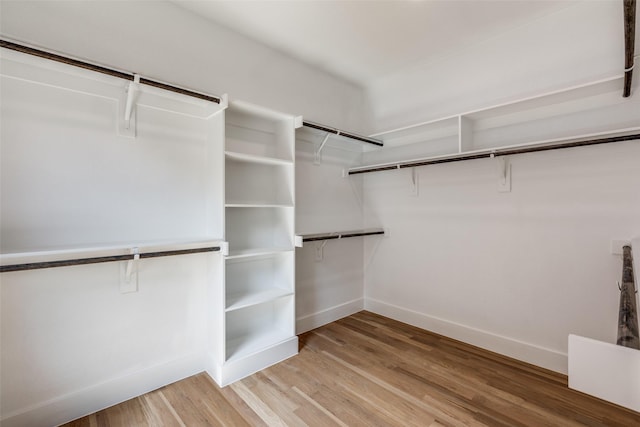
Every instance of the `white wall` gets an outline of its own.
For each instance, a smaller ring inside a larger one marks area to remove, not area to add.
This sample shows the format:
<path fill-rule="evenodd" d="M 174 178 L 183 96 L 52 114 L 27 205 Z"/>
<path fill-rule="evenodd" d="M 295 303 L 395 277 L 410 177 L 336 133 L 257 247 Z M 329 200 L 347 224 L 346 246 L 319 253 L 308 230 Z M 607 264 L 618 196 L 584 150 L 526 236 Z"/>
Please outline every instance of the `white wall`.
<path fill-rule="evenodd" d="M 149 242 L 218 239 L 222 238 L 222 155 L 223 113 L 206 119 L 184 115 L 201 102 L 154 89 L 138 94 L 132 127 L 136 129 L 136 138 L 121 135 L 125 81 L 13 52 L 3 52 L 0 111 L 2 123 L 0 139 L 0 228 L 3 254 L 104 246 L 122 247 L 122 252 Z M 204 370 L 207 331 L 206 312 L 222 256 L 218 253 L 141 260 L 132 280 L 138 284 L 135 292 L 122 292 L 125 262 L 2 273 L 1 288 L 0 424 L 4 426 L 35 425 L 56 425 Z M 173 112 L 162 110 L 168 103 L 180 108 Z"/>
<path fill-rule="evenodd" d="M 619 292 L 615 284 L 621 275 L 621 257 L 610 254 L 610 239 L 627 239 L 640 234 L 640 143 L 634 141 L 612 145 L 512 156 L 512 193 L 497 193 L 496 165 L 491 159 L 477 160 L 419 168 L 419 197 L 409 197 L 409 170 L 368 174 L 365 179 L 366 220 L 389 229 L 390 237 L 382 240 L 374 253 L 367 247 L 367 256 L 374 256 L 365 273 L 365 295 L 367 308 L 464 341 L 562 372 L 566 372 L 567 337 L 572 333 L 610 342 L 615 341 Z"/>
<path fill-rule="evenodd" d="M 314 153 L 322 142 L 324 134 L 303 129 L 297 130 L 296 159 L 296 234 L 337 232 L 361 229 L 363 225 L 362 196 L 362 178 L 342 178 L 342 170 L 358 164 L 361 160 L 361 144 L 349 144 L 342 138 L 332 136 L 323 149 L 320 164 L 314 164 Z M 298 334 L 362 310 L 364 277 L 362 258 L 364 239 L 360 238 L 327 241 L 322 252 L 322 259 L 317 259 L 317 251 L 324 242 L 309 242 L 296 249 L 296 313 Z"/>
<path fill-rule="evenodd" d="M 220 255 L 192 256 L 141 262 L 138 293 L 119 294 L 120 265 L 76 267 L 29 273 L 5 273 L 2 278 L 2 425 L 41 425 L 64 422 L 205 369 L 207 299 L 216 294 L 214 278 L 219 277 Z M 35 250 L 39 245 L 50 246 L 176 238 L 220 236 L 223 199 L 211 200 L 211 179 L 221 184 L 222 139 L 210 140 L 205 126 L 195 125 L 149 110 L 139 111 L 139 137 L 134 141 L 116 136 L 118 101 L 105 99 L 88 105 L 82 94 L 80 103 L 66 98 L 56 106 L 54 93 L 46 105 L 14 97 L 9 100 L 3 87 L 3 107 L 20 110 L 21 127 L 8 126 L 9 111 L 3 108 L 3 198 L 3 231 L 3 248 L 11 250 Z M 1 2 L 1 35 L 211 94 L 230 93 L 230 97 L 297 114 L 319 122 L 356 131 L 361 130 L 362 90 L 206 21 L 169 3 L 159 2 Z M 79 127 L 69 109 L 79 109 L 91 129 Z M 362 299 L 362 274 L 360 265 L 355 292 Z M 29 135 L 29 145 L 20 145 L 21 131 Z M 45 128 L 53 124 L 62 128 L 51 135 Z M 204 146 L 221 150 L 213 158 Z"/>
<path fill-rule="evenodd" d="M 371 127 L 377 132 L 460 113 L 545 92 L 621 74 L 624 67 L 624 50 L 622 1 L 578 1 L 567 7 L 494 37 L 430 59 L 426 62 L 375 81 L 368 88 L 371 110 Z"/>
<path fill-rule="evenodd" d="M 361 111 L 364 105 L 364 97 L 362 89 L 315 69 L 281 53 L 212 23 L 169 2 L 153 1 L 4 1 L 0 2 L 0 27 L 2 35 L 110 66 L 215 95 L 228 93 L 232 99 L 243 100 L 277 110 L 303 116 L 307 119 L 356 132 L 364 131 Z"/>
<path fill-rule="evenodd" d="M 365 308 L 538 365 L 567 373 L 567 336 L 572 333 L 610 342 L 615 341 L 619 293 L 615 283 L 621 276 L 621 258 L 610 254 L 611 239 L 629 239 L 640 234 L 640 141 L 610 145 L 512 156 L 512 192 L 497 193 L 497 171 L 493 160 L 477 160 L 419 168 L 419 197 L 411 197 L 410 170 L 366 174 L 364 179 L 365 225 L 383 225 L 391 235 L 378 244 L 365 246 Z M 622 2 L 578 2 L 578 3 L 489 40 L 379 81 L 370 88 L 375 128 L 382 130 L 441 117 L 620 74 L 623 62 Z M 385 154 L 368 157 L 380 161 Z M 637 102 L 626 107 L 637 109 Z"/>

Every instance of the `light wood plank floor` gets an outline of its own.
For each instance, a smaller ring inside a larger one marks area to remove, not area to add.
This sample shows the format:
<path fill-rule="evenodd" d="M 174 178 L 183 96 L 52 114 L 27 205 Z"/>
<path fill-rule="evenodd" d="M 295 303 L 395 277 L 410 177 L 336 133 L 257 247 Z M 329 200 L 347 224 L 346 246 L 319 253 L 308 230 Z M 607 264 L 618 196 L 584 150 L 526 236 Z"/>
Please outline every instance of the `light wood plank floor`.
<path fill-rule="evenodd" d="M 222 389 L 205 374 L 200 374 L 70 423 L 65 426 L 283 426 L 535 426 L 640 426 L 640 413 L 633 412 L 568 389 L 566 377 L 364 311 L 299 336 L 302 347 L 299 355 Z"/>

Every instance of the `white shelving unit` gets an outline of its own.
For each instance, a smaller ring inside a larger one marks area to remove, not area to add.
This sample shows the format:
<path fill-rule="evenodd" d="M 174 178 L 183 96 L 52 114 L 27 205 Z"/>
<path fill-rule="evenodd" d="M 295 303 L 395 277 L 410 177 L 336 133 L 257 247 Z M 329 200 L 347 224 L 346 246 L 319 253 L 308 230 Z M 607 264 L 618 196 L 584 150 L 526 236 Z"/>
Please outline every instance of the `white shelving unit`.
<path fill-rule="evenodd" d="M 619 76 L 469 112 L 372 135 L 384 141 L 385 148 L 363 153 L 363 168 L 392 165 L 412 160 L 425 160 L 477 153 L 489 153 L 493 150 L 499 149 L 534 146 L 637 133 L 640 129 L 640 101 L 638 97 L 622 98 L 621 93 L 623 77 Z"/>
<path fill-rule="evenodd" d="M 218 350 L 210 373 L 221 387 L 296 354 L 298 350 L 298 342 L 295 333 L 295 279 L 294 224 L 295 189 L 294 185 L 295 129 L 301 125 L 301 119 L 241 102 L 233 102 L 225 112 L 225 239 L 229 244 L 229 252 L 225 259 L 225 277 L 219 313 L 213 321 L 220 325 L 217 336 L 219 342 L 213 344 Z"/>

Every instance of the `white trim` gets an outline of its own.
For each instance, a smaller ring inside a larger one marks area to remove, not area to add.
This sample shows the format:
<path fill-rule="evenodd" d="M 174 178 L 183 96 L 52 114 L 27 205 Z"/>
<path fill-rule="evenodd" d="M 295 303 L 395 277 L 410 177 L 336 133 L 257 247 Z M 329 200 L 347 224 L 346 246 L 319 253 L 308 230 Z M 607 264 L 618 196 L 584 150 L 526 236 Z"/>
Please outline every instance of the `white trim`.
<path fill-rule="evenodd" d="M 300 334 L 327 324 L 356 313 L 363 310 L 364 306 L 364 298 L 358 298 L 311 314 L 296 318 L 296 333 Z"/>
<path fill-rule="evenodd" d="M 202 354 L 192 354 L 182 358 L 144 369 L 82 389 L 35 404 L 6 415 L 0 421 L 1 427 L 15 427 L 43 425 L 59 425 L 96 412 L 196 374 L 204 370 L 204 362 Z"/>
<path fill-rule="evenodd" d="M 394 305 L 370 298 L 366 298 L 364 306 L 366 310 L 454 339 L 491 351 L 563 374 L 567 374 L 568 355 L 564 353 L 507 337 L 495 334 L 412 310 Z"/>

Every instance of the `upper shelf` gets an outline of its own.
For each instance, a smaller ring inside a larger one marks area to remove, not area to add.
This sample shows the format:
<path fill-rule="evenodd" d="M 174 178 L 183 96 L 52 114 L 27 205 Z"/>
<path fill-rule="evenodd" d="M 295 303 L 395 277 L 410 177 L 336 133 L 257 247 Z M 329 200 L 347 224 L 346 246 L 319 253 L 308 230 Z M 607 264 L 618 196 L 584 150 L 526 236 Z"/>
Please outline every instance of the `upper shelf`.
<path fill-rule="evenodd" d="M 421 159 L 424 164 L 441 163 L 445 160 L 475 158 L 473 154 L 489 154 L 509 148 L 547 146 L 560 143 L 628 135 L 640 131 L 640 97 L 624 98 L 620 96 L 623 78 L 619 76 L 518 100 L 385 132 L 373 135 L 385 141 L 386 147 L 380 150 L 364 153 L 362 166 L 350 169 L 349 173 L 375 167 L 378 171 L 392 169 L 399 164 L 413 163 Z"/>
<path fill-rule="evenodd" d="M 228 157 L 232 156 L 235 160 L 268 164 L 293 164 L 294 158 L 294 129 L 301 126 L 302 122 L 301 117 L 293 116 L 243 102 L 233 101 L 225 112 L 225 148 Z"/>
<path fill-rule="evenodd" d="M 234 152 L 230 151 L 226 151 L 225 154 L 227 158 L 233 159 L 237 161 L 270 165 L 279 165 L 288 166 L 293 165 L 293 161 L 278 158 L 249 154 Z"/>

